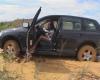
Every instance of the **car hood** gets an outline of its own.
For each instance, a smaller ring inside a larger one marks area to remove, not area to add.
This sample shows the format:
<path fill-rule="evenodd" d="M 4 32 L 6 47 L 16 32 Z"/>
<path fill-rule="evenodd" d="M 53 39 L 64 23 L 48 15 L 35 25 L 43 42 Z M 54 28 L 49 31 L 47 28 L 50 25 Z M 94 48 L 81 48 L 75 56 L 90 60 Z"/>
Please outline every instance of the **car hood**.
<path fill-rule="evenodd" d="M 14 28 L 2 30 L 1 32 L 12 32 L 15 31 L 13 32 L 18 31 L 23 31 L 28 28 L 21 27 L 17 27 L 19 28 Z"/>
<path fill-rule="evenodd" d="M 20 27 L 16 28 L 14 28 L 3 30 L 0 32 L 0 36 L 5 33 L 14 33 L 19 32 L 17 33 L 22 32 L 27 32 L 28 28 Z"/>

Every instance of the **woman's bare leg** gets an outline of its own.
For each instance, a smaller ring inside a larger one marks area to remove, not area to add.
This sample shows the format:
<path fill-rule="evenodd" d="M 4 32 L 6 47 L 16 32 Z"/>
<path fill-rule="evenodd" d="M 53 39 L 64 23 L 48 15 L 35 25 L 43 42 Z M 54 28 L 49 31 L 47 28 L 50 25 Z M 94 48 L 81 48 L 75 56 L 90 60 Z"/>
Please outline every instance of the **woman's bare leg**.
<path fill-rule="evenodd" d="M 44 39 L 42 40 L 47 40 L 48 41 L 49 40 L 47 36 L 40 36 L 34 45 L 31 49 L 31 51 L 30 49 L 31 53 L 34 53 L 38 44 L 40 41 L 40 40 Z"/>

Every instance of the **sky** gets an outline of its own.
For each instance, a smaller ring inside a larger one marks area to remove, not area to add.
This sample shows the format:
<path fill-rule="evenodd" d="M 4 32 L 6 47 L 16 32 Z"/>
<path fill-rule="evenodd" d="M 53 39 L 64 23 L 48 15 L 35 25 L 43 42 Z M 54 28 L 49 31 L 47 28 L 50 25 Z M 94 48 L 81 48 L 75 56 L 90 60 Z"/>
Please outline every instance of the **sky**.
<path fill-rule="evenodd" d="M 37 10 L 40 6 L 42 7 L 42 11 L 40 15 L 40 17 L 46 16 L 49 15 L 67 15 L 80 16 L 90 18 L 97 20 L 98 20 L 99 23 L 100 21 L 100 0 L 0 0 L 0 22 L 5 21 L 9 21 L 17 19 L 24 19 L 24 18 L 26 19 L 33 18 Z"/>

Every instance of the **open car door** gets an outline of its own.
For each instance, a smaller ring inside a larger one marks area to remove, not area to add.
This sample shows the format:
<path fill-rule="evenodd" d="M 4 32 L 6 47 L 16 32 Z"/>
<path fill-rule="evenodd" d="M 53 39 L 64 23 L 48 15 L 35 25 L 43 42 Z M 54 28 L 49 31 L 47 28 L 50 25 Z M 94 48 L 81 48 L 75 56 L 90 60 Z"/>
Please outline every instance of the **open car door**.
<path fill-rule="evenodd" d="M 33 46 L 33 43 L 36 38 L 35 39 L 36 33 L 35 24 L 36 24 L 38 17 L 41 11 L 41 7 L 40 7 L 37 12 L 33 19 L 33 20 L 27 32 L 26 47 L 27 45 L 26 53 L 29 53 L 29 49 Z"/>

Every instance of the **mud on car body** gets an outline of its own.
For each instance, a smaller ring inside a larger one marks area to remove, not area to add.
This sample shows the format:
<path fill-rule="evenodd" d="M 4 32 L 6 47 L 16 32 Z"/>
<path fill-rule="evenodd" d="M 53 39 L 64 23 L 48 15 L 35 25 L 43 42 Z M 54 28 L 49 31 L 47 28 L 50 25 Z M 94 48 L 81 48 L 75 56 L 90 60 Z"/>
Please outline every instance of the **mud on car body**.
<path fill-rule="evenodd" d="M 36 40 L 36 38 L 38 30 L 37 26 L 41 28 L 48 26 L 46 25 L 45 21 L 50 19 L 51 20 L 54 22 L 54 27 L 55 25 L 56 30 L 53 35 L 51 42 L 47 41 L 45 41 L 41 40 L 39 43 L 35 53 L 33 54 L 45 55 L 49 55 L 66 56 L 74 56 L 78 58 L 78 60 L 82 61 L 86 60 L 86 61 L 90 60 L 91 61 L 96 61 L 96 56 L 99 55 L 100 51 L 99 52 L 100 44 L 100 27 L 99 23 L 95 20 L 87 18 L 73 16 L 65 15 L 53 15 L 42 17 L 44 18 L 37 19 L 40 13 L 39 11 L 35 16 L 33 20 L 31 25 L 26 27 L 22 27 L 5 30 L 0 32 L 0 47 L 4 49 L 6 52 L 16 54 L 20 52 L 20 51 L 25 52 L 27 47 L 26 41 L 27 33 L 29 30 L 30 29 L 29 37 L 29 41 L 28 45 L 29 47 L 33 45 L 34 45 L 34 40 Z"/>

